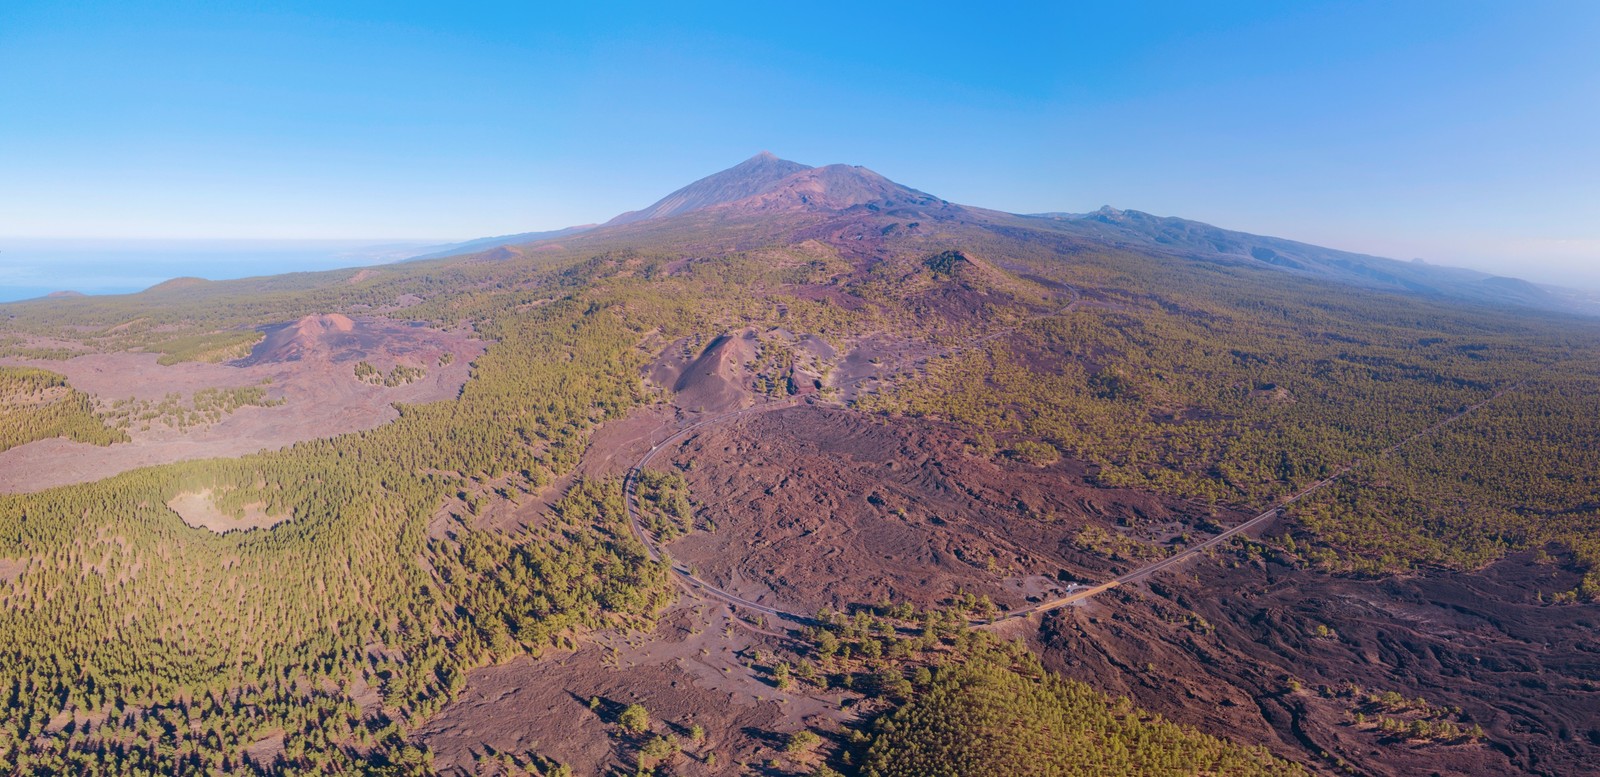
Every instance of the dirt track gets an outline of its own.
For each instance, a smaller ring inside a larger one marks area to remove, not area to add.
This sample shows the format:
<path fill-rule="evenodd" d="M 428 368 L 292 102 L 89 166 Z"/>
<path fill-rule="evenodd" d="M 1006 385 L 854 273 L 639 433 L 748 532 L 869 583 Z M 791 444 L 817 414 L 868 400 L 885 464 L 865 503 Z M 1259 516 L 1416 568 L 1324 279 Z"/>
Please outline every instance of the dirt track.
<path fill-rule="evenodd" d="M 1330 476 L 1314 483 L 1283 499 L 1250 520 L 1232 527 L 1203 542 L 1190 547 L 1171 557 L 1151 564 L 1101 584 L 1010 613 L 1008 617 L 1025 617 L 1070 605 L 1111 589 L 1154 575 L 1192 559 L 1237 535 L 1256 529 L 1278 516 L 1284 508 L 1336 482 L 1361 464 L 1357 461 L 1343 467 Z M 1523 383 L 1519 383 L 1496 392 L 1490 397 L 1396 443 L 1380 452 L 1379 457 L 1390 455 L 1412 442 L 1459 420 L 1506 394 L 1520 389 Z"/>
<path fill-rule="evenodd" d="M 1255 516 L 1205 516 L 1235 527 L 1184 553 L 1146 562 L 1118 561 L 1072 546 L 1075 529 L 1091 524 L 1154 542 L 1152 526 L 1173 533 L 1195 523 L 1194 506 L 1132 491 L 1096 488 L 1083 465 L 1067 459 L 1044 469 L 970 453 L 955 429 L 902 418 L 888 424 L 846 409 L 798 400 L 751 405 L 741 394 L 724 412 L 710 410 L 663 441 L 674 416 L 659 412 L 599 433 L 588 457 L 597 472 L 614 472 L 625 462 L 683 469 L 699 514 L 718 524 L 715 532 L 694 532 L 669 546 L 678 579 L 703 608 L 735 607 L 802 621 L 819 606 L 837 607 L 889 598 L 933 605 L 957 588 L 986 594 L 1016 609 L 1001 627 L 1032 640 L 1056 670 L 1218 735 L 1256 743 L 1325 771 L 1335 771 L 1324 750 L 1372 775 L 1522 772 L 1553 775 L 1581 773 L 1599 737 L 1591 608 L 1574 608 L 1553 619 L 1526 601 L 1533 590 L 1566 590 L 1574 580 L 1528 576 L 1525 558 L 1497 566 L 1510 574 L 1443 576 L 1412 581 L 1348 581 L 1259 561 L 1239 567 L 1230 536 L 1273 523 L 1283 502 Z M 472 688 L 483 689 L 440 717 L 424 736 L 447 765 L 460 769 L 479 744 L 565 736 L 572 711 L 533 703 L 577 686 L 635 690 L 675 710 L 713 705 L 718 674 L 684 677 L 675 669 L 628 659 L 612 667 L 577 657 L 474 672 Z M 1351 724 L 1351 701 L 1320 694 L 1314 684 L 1353 681 L 1376 691 L 1392 690 L 1465 709 L 1456 719 L 1484 723 L 1492 742 L 1437 745 L 1384 741 L 1380 732 Z M 604 763 L 604 731 L 562 747 L 587 748 L 576 763 Z M 1185 575 L 1157 575 L 1209 551 L 1226 563 L 1196 565 Z M 1064 597 L 1060 579 L 1113 581 Z M 1549 683 L 1549 701 L 1516 703 L 1534 683 Z M 739 627 L 712 641 L 765 639 Z M 705 372 L 720 381 L 736 379 L 722 362 Z M 760 727 L 796 726 L 795 715 L 778 715 Z M 660 649 L 641 642 L 621 655 L 645 655 Z M 1337 475 L 1299 492 L 1301 497 L 1336 480 Z M 1099 595 L 1085 607 L 1063 607 Z M 720 727 L 745 725 L 718 717 Z"/>

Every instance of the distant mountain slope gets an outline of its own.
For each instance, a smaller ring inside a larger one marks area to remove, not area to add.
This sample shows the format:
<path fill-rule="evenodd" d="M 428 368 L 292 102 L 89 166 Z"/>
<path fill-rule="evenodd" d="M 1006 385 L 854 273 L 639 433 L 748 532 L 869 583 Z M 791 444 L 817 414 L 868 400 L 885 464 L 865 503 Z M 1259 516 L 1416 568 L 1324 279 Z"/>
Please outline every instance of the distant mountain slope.
<path fill-rule="evenodd" d="M 766 192 L 780 182 L 794 174 L 810 170 L 809 166 L 779 158 L 769 152 L 763 152 L 733 167 L 698 180 L 673 192 L 645 209 L 624 213 L 607 222 L 604 226 L 614 226 L 655 219 L 659 219 L 741 200 Z"/>
<path fill-rule="evenodd" d="M 707 176 L 669 194 L 647 208 L 618 215 L 601 226 L 610 227 L 665 218 L 741 200 L 763 193 L 795 173 L 812 170 L 809 166 L 779 158 L 769 152 L 763 152 L 729 169 Z M 481 238 L 459 243 L 436 246 L 406 261 L 417 261 L 486 252 L 500 247 L 520 245 L 571 236 L 595 229 L 597 225 L 589 224 L 556 230 L 532 232 Z"/>
<path fill-rule="evenodd" d="M 459 243 L 436 246 L 427 249 L 427 253 L 410 257 L 404 261 L 417 261 L 441 258 L 485 251 L 504 246 L 518 245 L 569 236 L 593 229 L 595 225 L 589 224 L 548 231 L 532 232 L 481 238 Z"/>
<path fill-rule="evenodd" d="M 490 250 L 563 238 L 650 242 L 671 235 L 699 234 L 712 225 L 684 219 L 691 216 L 762 222 L 765 238 L 819 236 L 817 216 L 854 219 L 850 226 L 834 225 L 868 242 L 893 234 L 918 234 L 933 222 L 994 230 L 1065 234 L 1084 244 L 1192 260 L 1261 266 L 1362 287 L 1474 302 L 1600 315 L 1600 304 L 1592 295 L 1474 271 L 1413 261 L 1407 262 L 1327 248 L 1286 239 L 1248 234 L 1190 220 L 1106 207 L 1088 214 L 1052 213 L 1017 215 L 958 205 L 898 183 L 864 167 L 840 164 L 812 167 L 763 152 L 735 166 L 690 183 L 641 210 L 624 213 L 600 225 L 481 239 L 439 248 L 417 259 L 473 254 L 486 261 L 521 255 L 514 250 L 489 254 Z"/>
<path fill-rule="evenodd" d="M 894 182 L 869 169 L 858 166 L 836 164 L 815 168 L 807 168 L 773 183 L 748 197 L 723 203 L 712 207 L 750 213 L 763 213 L 793 210 L 844 210 L 858 206 L 880 207 L 947 205 L 943 200 Z"/>
<path fill-rule="evenodd" d="M 1230 260 L 1269 265 L 1281 269 L 1357 285 L 1482 302 L 1592 312 L 1594 308 L 1540 286 L 1525 281 L 1459 268 L 1435 265 L 1416 260 L 1409 262 L 1337 250 L 1276 237 L 1260 236 L 1175 217 L 1162 217 L 1134 210 L 1121 210 L 1107 206 L 1088 214 L 1051 213 L 1037 214 L 1030 217 L 1050 221 L 1080 235 L 1122 248 L 1169 253 L 1189 258 Z"/>
<path fill-rule="evenodd" d="M 599 226 L 587 225 L 546 232 L 533 232 L 485 238 L 437 247 L 410 260 L 423 260 L 470 254 L 490 259 L 506 257 L 486 255 L 491 250 L 660 221 L 688 214 L 715 211 L 734 216 L 769 216 L 784 213 L 841 211 L 860 206 L 873 210 L 910 206 L 960 208 L 928 194 L 900 185 L 867 168 L 842 164 L 814 167 L 779 158 L 769 152 L 763 152 L 735 166 L 690 183 L 641 210 L 623 213 Z"/>

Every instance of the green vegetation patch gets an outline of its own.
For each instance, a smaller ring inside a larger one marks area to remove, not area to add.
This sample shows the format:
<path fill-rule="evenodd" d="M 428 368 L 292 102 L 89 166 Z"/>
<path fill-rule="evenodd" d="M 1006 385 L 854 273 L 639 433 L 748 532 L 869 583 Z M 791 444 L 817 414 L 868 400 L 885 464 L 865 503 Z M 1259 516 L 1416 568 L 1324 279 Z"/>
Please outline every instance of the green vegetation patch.
<path fill-rule="evenodd" d="M 947 276 L 953 276 L 964 267 L 972 264 L 963 252 L 955 250 L 947 250 L 939 253 L 924 260 L 923 264 L 936 275 Z"/>
<path fill-rule="evenodd" d="M 794 654 L 753 652 L 752 660 L 780 690 L 814 687 L 858 697 L 853 707 L 865 722 L 848 732 L 841 747 L 824 747 L 833 767 L 821 767 L 815 774 L 854 774 L 863 777 L 969 777 L 1018 774 L 1024 777 L 1227 774 L 1232 775 L 1301 774 L 1303 770 L 1259 748 L 1245 747 L 1167 721 L 1134 707 L 1126 698 L 1111 698 L 1080 682 L 1063 679 L 1045 669 L 1024 643 L 1007 641 L 970 623 L 994 616 L 992 602 L 966 594 L 942 608 L 920 611 L 907 604 L 885 603 L 847 615 L 823 610 L 804 634 L 807 646 Z M 800 736 L 797 751 L 804 752 L 820 743 L 813 737 Z"/>
<path fill-rule="evenodd" d="M 1461 569 L 1479 567 L 1512 551 L 1555 543 L 1574 552 L 1588 577 L 1567 599 L 1600 599 L 1600 511 L 1592 497 L 1600 491 L 1600 337 L 1593 325 L 1555 316 L 1438 304 L 1252 270 L 1153 260 L 1147 257 L 1091 254 L 1042 271 L 1093 291 L 1092 306 L 1025 325 L 1014 334 L 931 361 L 925 376 L 857 401 L 866 410 L 954 421 L 977 440 L 1030 438 L 1087 461 L 1105 486 L 1145 489 L 1252 512 L 1359 462 L 1357 470 L 1290 510 L 1309 560 L 1334 571 L 1384 575 L 1432 565 Z"/>
<path fill-rule="evenodd" d="M 426 369 L 400 364 L 395 364 L 387 374 L 383 372 L 364 360 L 357 363 L 354 368 L 354 376 L 359 380 L 365 383 L 392 388 L 409 384 L 425 377 Z M 441 366 L 448 363 L 441 359 Z"/>
<path fill-rule="evenodd" d="M 118 429 L 138 428 L 147 431 L 152 425 L 159 424 L 182 430 L 215 424 L 242 407 L 272 407 L 284 404 L 284 399 L 268 399 L 263 385 L 231 388 L 208 388 L 195 391 L 189 400 L 185 401 L 180 393 L 170 393 L 158 401 L 127 398 L 116 400 L 102 407 L 99 415 Z"/>
<path fill-rule="evenodd" d="M 1002 774 L 1017 777 L 1097 777 L 1212 774 L 1243 775 L 1280 775 L 1304 773 L 1299 767 L 1276 758 L 1263 749 L 1243 747 L 1137 711 L 1126 699 L 1112 700 L 1081 683 L 1061 679 L 1045 670 L 1023 647 L 1007 644 L 984 644 L 959 661 L 936 667 L 908 701 L 873 722 L 860 774 L 864 777 L 985 777 Z"/>
<path fill-rule="evenodd" d="M 1480 409 L 1362 469 L 1294 509 L 1301 539 L 1316 539 L 1324 547 L 1307 552 L 1309 561 L 1333 570 L 1367 575 L 1428 565 L 1479 568 L 1511 551 L 1540 550 L 1552 544 L 1569 549 L 1587 572 L 1577 589 L 1556 596 L 1558 601 L 1600 600 L 1600 471 L 1600 356 L 1590 353 L 1536 373 Z"/>
<path fill-rule="evenodd" d="M 1014 443 L 1006 450 L 1006 454 L 1012 458 L 1036 466 L 1047 466 L 1058 462 L 1061 458 L 1060 453 L 1055 447 L 1049 444 L 1031 440 L 1025 440 Z"/>
<path fill-rule="evenodd" d="M 145 350 L 162 354 L 157 360 L 159 364 L 167 366 L 187 361 L 217 363 L 244 358 L 250 354 L 252 348 L 265 337 L 260 331 L 225 331 L 177 337 L 147 345 Z"/>
<path fill-rule="evenodd" d="M 663 543 L 670 542 L 696 528 L 696 518 L 690 501 L 688 485 L 680 473 L 669 471 L 642 470 L 638 476 L 637 493 L 640 500 L 640 516 L 643 527 Z M 708 524 L 702 528 L 712 528 Z"/>
<path fill-rule="evenodd" d="M 0 367 L 0 452 L 36 440 L 60 437 L 101 446 L 127 441 L 127 435 L 119 429 L 108 428 L 93 411 L 93 399 L 88 395 L 71 388 L 64 376 L 44 370 L 20 367 Z"/>

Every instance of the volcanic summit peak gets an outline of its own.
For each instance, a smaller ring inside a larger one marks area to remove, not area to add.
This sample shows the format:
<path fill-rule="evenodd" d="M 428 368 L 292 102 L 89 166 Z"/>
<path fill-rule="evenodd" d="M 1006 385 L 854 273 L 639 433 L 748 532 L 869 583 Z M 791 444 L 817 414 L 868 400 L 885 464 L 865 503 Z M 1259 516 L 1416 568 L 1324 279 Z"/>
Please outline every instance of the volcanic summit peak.
<path fill-rule="evenodd" d="M 733 167 L 700 179 L 669 194 L 647 208 L 622 214 L 608 222 L 607 227 L 669 217 L 737 201 L 762 193 L 790 175 L 812 169 L 806 165 L 779 158 L 769 152 L 762 152 Z"/>

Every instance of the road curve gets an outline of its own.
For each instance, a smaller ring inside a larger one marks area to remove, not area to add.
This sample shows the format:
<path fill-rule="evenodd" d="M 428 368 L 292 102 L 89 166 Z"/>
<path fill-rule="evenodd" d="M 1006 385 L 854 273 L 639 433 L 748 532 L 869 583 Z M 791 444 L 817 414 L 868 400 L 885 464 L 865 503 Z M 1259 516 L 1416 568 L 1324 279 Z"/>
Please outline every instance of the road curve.
<path fill-rule="evenodd" d="M 637 503 L 637 484 L 640 473 L 656 455 L 673 443 L 689 437 L 706 427 L 751 415 L 797 406 L 804 400 L 796 397 L 785 400 L 766 402 L 704 419 L 678 430 L 653 446 L 626 474 L 624 482 L 625 505 L 630 526 L 634 534 L 644 545 L 652 561 L 661 561 L 664 555 L 639 521 Z M 692 593 L 704 594 L 734 606 L 780 619 L 806 624 L 814 621 L 809 617 L 784 611 L 743 598 L 715 586 L 699 578 L 683 565 L 674 562 L 670 568 L 680 584 Z"/>

